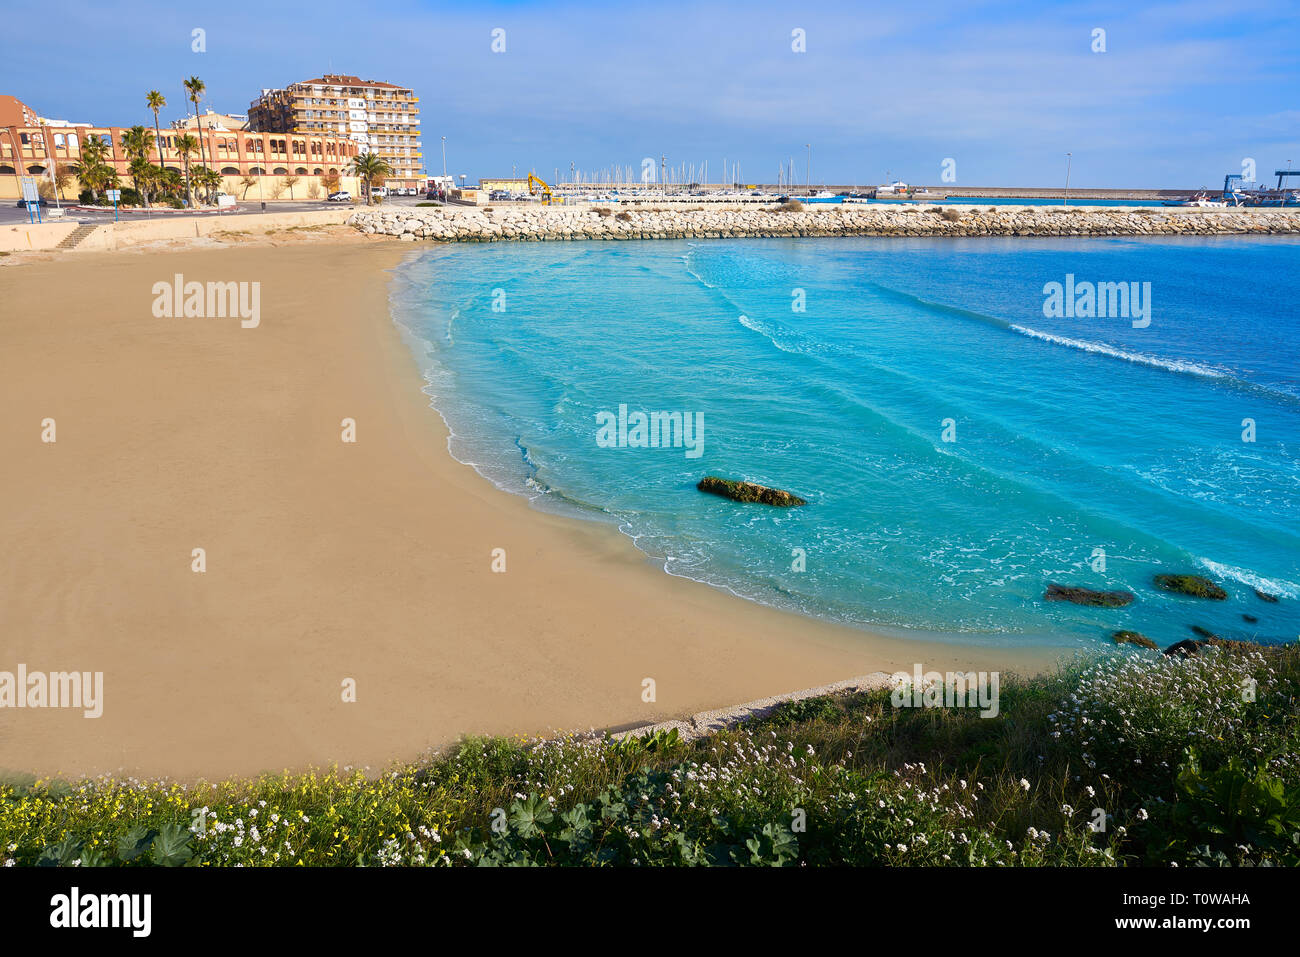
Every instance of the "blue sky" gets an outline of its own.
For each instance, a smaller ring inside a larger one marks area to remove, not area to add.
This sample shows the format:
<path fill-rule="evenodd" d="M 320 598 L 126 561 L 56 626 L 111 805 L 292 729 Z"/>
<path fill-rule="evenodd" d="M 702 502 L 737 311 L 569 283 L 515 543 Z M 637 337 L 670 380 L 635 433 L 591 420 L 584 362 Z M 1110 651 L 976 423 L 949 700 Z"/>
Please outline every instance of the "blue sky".
<path fill-rule="evenodd" d="M 1070 151 L 1074 186 L 1216 186 L 1250 156 L 1266 181 L 1275 167 L 1300 164 L 1300 8 L 1296 2 L 1050 2 L 748 3 L 443 3 L 390 0 L 379 14 L 358 4 L 200 4 L 51 0 L 22 14 L 29 38 L 9 20 L 0 38 L 0 92 L 16 95 L 45 116 L 108 125 L 152 122 L 143 94 L 157 87 L 170 99 L 169 115 L 182 115 L 182 79 L 199 74 L 217 111 L 244 112 L 259 90 L 334 71 L 411 85 L 422 98 L 425 160 L 430 173 L 441 172 L 440 136 L 447 136 L 448 172 L 476 177 L 520 172 L 641 166 L 643 157 L 667 154 L 669 164 L 708 161 L 711 180 L 727 159 L 747 182 L 774 181 L 778 164 L 793 157 L 800 182 L 811 142 L 813 182 L 876 184 L 886 177 L 938 184 L 944 159 L 954 159 L 957 185 L 1062 185 Z M 191 52 L 191 30 L 205 29 L 207 52 Z M 493 29 L 505 29 L 505 53 L 491 52 Z M 806 35 L 806 53 L 791 50 L 796 28 Z M 1106 53 L 1092 51 L 1096 29 L 1105 30 Z"/>

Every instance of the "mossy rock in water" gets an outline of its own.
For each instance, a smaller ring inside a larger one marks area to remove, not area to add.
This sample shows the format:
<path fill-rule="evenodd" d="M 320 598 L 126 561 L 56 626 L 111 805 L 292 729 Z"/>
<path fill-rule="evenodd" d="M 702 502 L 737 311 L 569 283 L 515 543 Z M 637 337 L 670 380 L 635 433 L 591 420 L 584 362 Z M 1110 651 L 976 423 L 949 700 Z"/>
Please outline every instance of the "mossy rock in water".
<path fill-rule="evenodd" d="M 716 476 L 705 476 L 697 485 L 698 490 L 745 503 L 760 503 L 780 507 L 792 507 L 806 505 L 805 500 L 787 491 L 768 487 L 749 482 L 724 479 Z"/>
<path fill-rule="evenodd" d="M 1067 586 L 1051 583 L 1044 596 L 1045 601 L 1067 601 L 1084 605 L 1107 607 L 1122 607 L 1131 603 L 1135 596 L 1128 591 L 1100 591 L 1081 587 Z"/>
<path fill-rule="evenodd" d="M 1268 603 L 1279 603 L 1279 597 L 1265 592 L 1259 589 L 1254 589 L 1254 593 L 1259 599 Z"/>
<path fill-rule="evenodd" d="M 1117 644 L 1131 644 L 1144 648 L 1154 650 L 1160 650 L 1158 645 L 1150 639 L 1138 632 L 1127 630 L 1119 630 L 1112 633 L 1112 640 Z"/>
<path fill-rule="evenodd" d="M 1226 600 L 1228 596 L 1225 590 L 1204 576 L 1194 575 L 1179 575 L 1163 574 L 1156 575 L 1154 580 L 1157 587 L 1171 592 L 1215 600 Z"/>

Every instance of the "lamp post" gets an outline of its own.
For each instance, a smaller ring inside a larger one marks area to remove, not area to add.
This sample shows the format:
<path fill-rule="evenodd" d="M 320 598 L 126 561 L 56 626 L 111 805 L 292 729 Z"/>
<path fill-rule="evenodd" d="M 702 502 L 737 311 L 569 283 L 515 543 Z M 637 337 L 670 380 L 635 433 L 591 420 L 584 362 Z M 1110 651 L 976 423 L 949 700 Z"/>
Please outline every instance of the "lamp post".
<path fill-rule="evenodd" d="M 1068 194 L 1072 161 L 1072 153 L 1067 152 L 1067 173 L 1065 187 L 1064 205 L 1068 207 Z"/>
<path fill-rule="evenodd" d="M 806 186 L 810 189 L 811 148 L 810 144 L 805 144 L 807 151 L 806 180 Z"/>
<path fill-rule="evenodd" d="M 442 144 L 442 151 L 443 173 L 444 181 L 447 175 L 446 158 L 446 137 L 444 134 L 441 138 Z"/>
<path fill-rule="evenodd" d="M 53 134 L 49 134 L 49 138 L 47 145 L 51 162 L 51 183 L 54 188 L 56 200 L 56 210 L 61 208 L 57 179 L 58 179 L 56 146 L 53 138 Z M 65 133 L 65 143 L 67 142 Z"/>

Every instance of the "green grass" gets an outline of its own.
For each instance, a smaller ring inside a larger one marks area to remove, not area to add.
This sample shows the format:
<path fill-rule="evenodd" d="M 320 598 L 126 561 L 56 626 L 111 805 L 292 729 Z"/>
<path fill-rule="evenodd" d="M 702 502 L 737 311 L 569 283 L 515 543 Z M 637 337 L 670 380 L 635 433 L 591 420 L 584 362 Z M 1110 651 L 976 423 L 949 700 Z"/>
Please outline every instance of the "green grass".
<path fill-rule="evenodd" d="M 467 739 L 445 754 L 370 776 L 350 770 L 193 785 L 100 778 L 74 783 L 13 778 L 0 787 L 0 858 L 6 863 L 257 865 L 507 864 L 728 865 L 947 865 L 1300 864 L 1300 651 L 1285 648 L 1207 652 L 1186 660 L 1124 648 L 1035 679 L 1003 675 L 998 716 L 983 719 L 975 709 L 894 707 L 889 691 L 821 697 L 783 704 L 762 718 L 688 744 L 671 732 L 618 741 L 587 735 L 548 740 Z"/>

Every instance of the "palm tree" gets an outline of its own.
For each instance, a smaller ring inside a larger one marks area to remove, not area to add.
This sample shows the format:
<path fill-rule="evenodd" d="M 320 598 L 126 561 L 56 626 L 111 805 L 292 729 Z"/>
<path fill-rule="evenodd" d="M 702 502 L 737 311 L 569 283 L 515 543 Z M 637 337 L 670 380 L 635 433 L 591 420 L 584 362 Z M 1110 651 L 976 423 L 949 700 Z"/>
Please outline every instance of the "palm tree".
<path fill-rule="evenodd" d="M 154 170 L 157 175 L 157 182 L 164 196 L 170 202 L 178 201 L 178 197 L 185 186 L 184 181 L 180 173 L 173 169 L 155 167 Z"/>
<path fill-rule="evenodd" d="M 193 205 L 193 195 L 190 174 L 190 158 L 198 149 L 199 144 L 196 138 L 190 134 L 186 133 L 176 137 L 175 148 L 183 163 L 185 175 L 187 202 L 192 208 Z"/>
<path fill-rule="evenodd" d="M 220 188 L 223 181 L 221 175 L 216 171 L 205 166 L 201 166 L 193 172 L 193 180 L 196 187 L 205 193 L 209 199 L 212 192 Z"/>
<path fill-rule="evenodd" d="M 204 82 L 195 75 L 184 82 L 185 88 L 195 106 L 196 121 L 198 125 L 200 162 L 206 166 L 206 159 L 203 140 L 203 131 L 199 109 L 199 101 L 206 88 Z"/>
<path fill-rule="evenodd" d="M 121 134 L 121 145 L 123 150 L 130 159 L 128 170 L 145 205 L 149 206 L 148 188 L 153 178 L 151 172 L 154 167 L 148 162 L 148 156 L 154 145 L 154 134 L 141 125 L 135 125 Z"/>
<path fill-rule="evenodd" d="M 59 168 L 53 172 L 51 178 L 54 184 L 57 195 L 62 199 L 64 191 L 70 183 L 72 178 L 72 173 L 65 167 Z"/>
<path fill-rule="evenodd" d="M 154 145 L 154 134 L 142 125 L 136 125 L 124 131 L 121 136 L 120 145 L 129 158 L 147 160 L 148 156 Z"/>
<path fill-rule="evenodd" d="M 145 206 L 150 208 L 153 188 L 162 170 L 144 158 L 137 157 L 131 160 L 128 166 L 128 172 L 131 177 L 136 190 L 139 194 Z"/>
<path fill-rule="evenodd" d="M 365 189 L 367 207 L 371 204 L 371 186 L 375 179 L 382 179 L 392 174 L 392 167 L 378 155 L 371 152 L 366 152 L 355 157 L 353 161 L 353 170 L 355 174 L 362 178 Z"/>
<path fill-rule="evenodd" d="M 165 161 L 162 152 L 162 141 L 159 124 L 159 110 L 167 105 L 165 98 L 159 91 L 153 90 L 147 94 L 147 104 L 155 116 L 155 127 L 159 166 L 163 166 Z"/>
<path fill-rule="evenodd" d="M 98 201 L 100 191 L 106 188 L 116 174 L 112 167 L 107 162 L 110 150 L 109 145 L 98 134 L 86 134 L 80 146 L 80 163 L 74 167 L 74 171 L 83 184 L 91 190 L 93 198 Z"/>
<path fill-rule="evenodd" d="M 100 194 L 103 190 L 116 187 L 117 179 L 116 171 L 105 164 L 89 165 L 83 162 L 72 167 L 72 171 L 86 188 L 91 191 L 94 202 L 99 203 Z"/>

